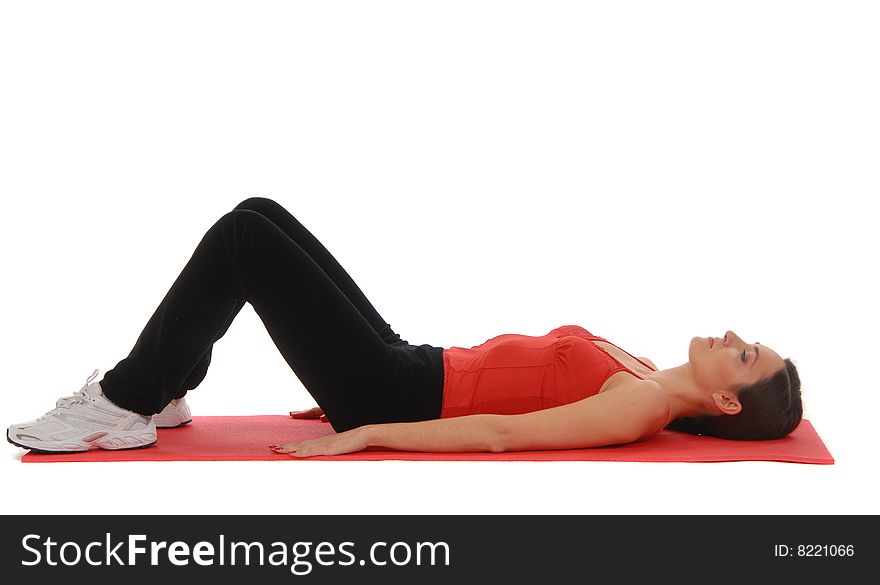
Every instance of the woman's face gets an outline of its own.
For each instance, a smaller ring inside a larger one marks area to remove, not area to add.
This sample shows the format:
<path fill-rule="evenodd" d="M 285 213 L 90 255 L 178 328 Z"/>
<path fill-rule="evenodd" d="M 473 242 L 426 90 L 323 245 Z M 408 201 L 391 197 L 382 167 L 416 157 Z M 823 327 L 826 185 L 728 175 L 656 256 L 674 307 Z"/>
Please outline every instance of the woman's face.
<path fill-rule="evenodd" d="M 723 337 L 694 337 L 691 341 L 689 349 L 689 360 L 699 387 L 714 391 L 726 390 L 735 385 L 752 384 L 775 373 L 785 366 L 783 358 L 770 348 L 759 343 L 748 343 L 731 331 L 727 331 Z"/>

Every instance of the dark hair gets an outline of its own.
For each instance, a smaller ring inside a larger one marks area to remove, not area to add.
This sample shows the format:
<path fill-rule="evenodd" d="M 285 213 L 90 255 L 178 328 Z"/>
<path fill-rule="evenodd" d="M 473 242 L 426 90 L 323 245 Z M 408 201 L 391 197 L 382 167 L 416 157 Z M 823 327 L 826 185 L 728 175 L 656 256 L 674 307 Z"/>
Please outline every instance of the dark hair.
<path fill-rule="evenodd" d="M 741 411 L 735 415 L 716 415 L 697 417 L 680 417 L 670 422 L 665 428 L 688 433 L 735 440 L 769 440 L 784 438 L 797 427 L 802 418 L 802 405 L 799 376 L 795 366 L 790 359 L 785 358 L 785 367 L 751 385 L 742 385 L 733 388 L 742 406 Z"/>

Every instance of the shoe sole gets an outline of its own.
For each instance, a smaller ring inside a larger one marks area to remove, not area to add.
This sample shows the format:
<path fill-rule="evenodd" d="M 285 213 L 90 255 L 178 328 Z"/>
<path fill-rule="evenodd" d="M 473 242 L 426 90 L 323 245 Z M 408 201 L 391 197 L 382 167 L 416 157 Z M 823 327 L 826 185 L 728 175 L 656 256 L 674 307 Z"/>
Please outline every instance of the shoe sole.
<path fill-rule="evenodd" d="M 143 445 L 113 449 L 101 447 L 95 443 L 91 444 L 88 448 L 76 450 L 50 450 L 43 448 L 29 446 L 12 440 L 7 429 L 7 441 L 12 444 L 18 447 L 29 450 L 30 452 L 40 454 L 70 454 L 87 452 L 94 448 L 108 450 L 129 450 L 146 448 L 154 445 L 157 443 L 157 439 L 149 443 Z"/>
<path fill-rule="evenodd" d="M 181 427 L 188 424 L 192 422 L 192 418 L 176 425 L 168 426 L 163 426 L 157 425 L 156 429 L 172 429 Z"/>

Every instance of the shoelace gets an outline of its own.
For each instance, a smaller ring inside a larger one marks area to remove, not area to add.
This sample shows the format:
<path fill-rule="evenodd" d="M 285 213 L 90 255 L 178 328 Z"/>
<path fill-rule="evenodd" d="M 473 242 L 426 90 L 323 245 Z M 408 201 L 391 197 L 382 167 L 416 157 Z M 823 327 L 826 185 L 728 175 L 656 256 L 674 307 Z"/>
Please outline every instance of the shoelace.
<path fill-rule="evenodd" d="M 59 399 L 56 404 L 56 407 L 44 415 L 40 416 L 37 420 L 42 420 L 54 414 L 56 414 L 62 409 L 71 407 L 76 404 L 84 403 L 88 400 L 88 396 L 86 393 L 86 389 L 94 378 L 98 376 L 99 370 L 95 369 L 85 382 L 82 387 L 71 396 L 64 397 Z"/>

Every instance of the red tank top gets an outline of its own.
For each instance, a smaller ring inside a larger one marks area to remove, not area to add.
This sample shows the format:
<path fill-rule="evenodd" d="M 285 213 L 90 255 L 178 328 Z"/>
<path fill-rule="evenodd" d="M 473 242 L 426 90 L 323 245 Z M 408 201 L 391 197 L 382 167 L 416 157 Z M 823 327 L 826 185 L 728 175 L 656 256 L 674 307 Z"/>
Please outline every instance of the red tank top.
<path fill-rule="evenodd" d="M 503 334 L 471 348 L 451 347 L 443 350 L 444 373 L 445 371 L 441 419 L 476 414 L 517 414 L 535 411 L 570 403 L 595 395 L 610 376 L 622 370 L 628 371 L 640 379 L 644 379 L 621 363 L 593 341 L 609 342 L 576 325 L 564 325 L 541 337 L 515 334 Z"/>

